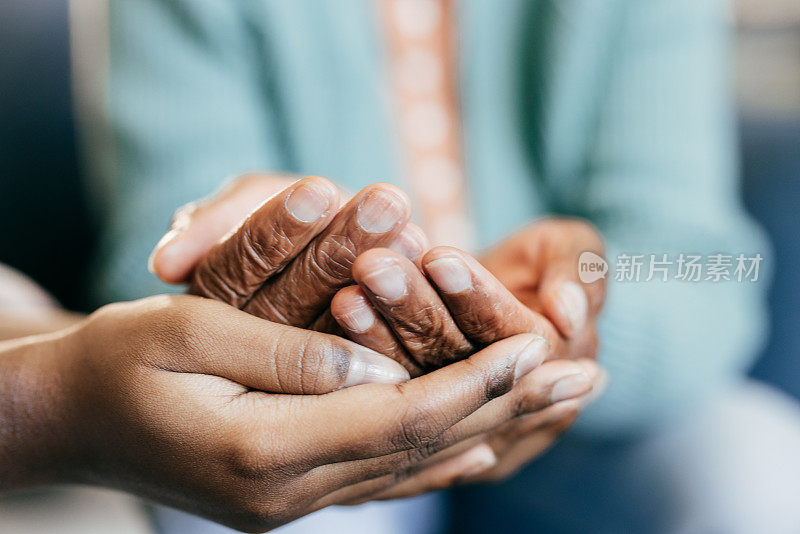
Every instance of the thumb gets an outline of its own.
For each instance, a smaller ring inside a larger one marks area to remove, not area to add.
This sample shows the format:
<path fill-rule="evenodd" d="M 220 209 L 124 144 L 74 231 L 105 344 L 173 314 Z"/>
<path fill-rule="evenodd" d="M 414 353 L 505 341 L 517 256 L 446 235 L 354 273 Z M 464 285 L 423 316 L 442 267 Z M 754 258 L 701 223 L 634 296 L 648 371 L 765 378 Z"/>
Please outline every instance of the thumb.
<path fill-rule="evenodd" d="M 590 283 L 584 283 L 579 279 L 578 261 L 581 252 L 575 251 L 571 253 L 565 253 L 564 257 L 550 263 L 546 268 L 542 279 L 539 297 L 544 313 L 556 326 L 563 335 L 570 338 L 577 336 L 587 322 L 593 320 L 599 313 L 605 297 L 605 279 L 601 278 Z"/>
<path fill-rule="evenodd" d="M 264 201 L 293 183 L 297 178 L 284 175 L 253 175 L 240 178 L 224 186 L 217 192 L 205 199 L 187 204 L 176 211 L 168 232 L 161 238 L 151 254 L 148 263 L 148 268 L 164 282 L 176 284 L 185 282 L 200 261 L 213 246 L 240 224 L 242 220 Z"/>
<path fill-rule="evenodd" d="M 219 376 L 259 391 L 289 394 L 322 394 L 343 388 L 366 383 L 386 383 L 397 384 L 410 379 L 409 374 L 400 364 L 385 356 L 340 337 L 266 321 L 210 299 L 196 299 L 188 324 L 173 330 L 192 340 L 189 350 L 172 358 L 170 368 L 175 371 Z"/>

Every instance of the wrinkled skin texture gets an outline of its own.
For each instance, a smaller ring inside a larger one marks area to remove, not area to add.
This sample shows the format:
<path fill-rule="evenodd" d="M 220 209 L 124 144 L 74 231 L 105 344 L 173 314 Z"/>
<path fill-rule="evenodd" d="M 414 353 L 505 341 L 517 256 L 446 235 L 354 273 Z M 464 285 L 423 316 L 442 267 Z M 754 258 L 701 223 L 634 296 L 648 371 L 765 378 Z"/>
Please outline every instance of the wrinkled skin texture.
<path fill-rule="evenodd" d="M 209 200 L 183 208 L 174 217 L 173 228 L 157 248 L 152 257 L 151 266 L 160 277 L 168 282 L 190 281 L 190 293 L 220 300 L 259 317 L 284 324 L 323 331 L 339 331 L 326 310 L 335 292 L 352 282 L 352 264 L 360 253 L 373 247 L 393 246 L 413 257 L 419 257 L 427 245 L 419 229 L 408 223 L 411 210 L 409 200 L 402 191 L 388 184 L 375 184 L 364 189 L 341 207 L 339 191 L 329 181 L 316 177 L 305 178 L 282 190 L 273 191 L 287 183 L 287 179 L 270 177 L 261 182 L 250 176 Z M 298 191 L 310 191 L 316 204 L 325 207 L 313 221 L 299 219 L 291 211 L 291 200 Z M 259 206 L 238 199 L 243 196 L 250 199 L 259 192 L 274 195 Z M 226 227 L 217 220 L 232 221 L 231 211 L 238 214 L 237 223 Z M 369 215 L 379 220 L 370 228 Z M 241 218 L 254 208 L 252 213 L 240 224 Z"/>
<path fill-rule="evenodd" d="M 593 227 L 581 221 L 550 219 L 531 226 L 488 253 L 480 262 L 461 251 L 448 247 L 433 248 L 421 259 L 424 275 L 404 258 L 388 250 L 375 249 L 360 255 L 354 266 L 354 276 L 359 285 L 342 289 L 334 299 L 331 311 L 349 338 L 405 364 L 413 376 L 438 365 L 442 353 L 458 359 L 478 348 L 515 334 L 535 332 L 550 342 L 549 357 L 580 360 L 595 359 L 597 352 L 597 336 L 595 322 L 601 308 L 605 292 L 602 280 L 590 285 L 579 284 L 577 257 L 586 250 L 602 255 L 602 243 Z M 494 480 L 503 478 L 540 453 L 573 422 L 581 407 L 580 402 L 567 401 L 548 409 L 549 413 L 512 422 L 484 437 L 500 460 L 497 466 L 472 478 L 476 480 Z M 469 288 L 453 293 L 437 287 L 428 266 L 443 258 L 459 260 L 469 272 L 471 283 Z M 403 273 L 408 287 L 400 299 L 388 300 L 370 291 L 366 278 L 390 262 Z M 563 305 L 560 290 L 565 281 L 582 287 L 586 293 L 585 314 L 577 325 Z M 369 329 L 356 331 L 349 329 L 348 315 L 355 309 L 374 315 Z M 605 378 L 588 371 L 599 391 Z"/>
<path fill-rule="evenodd" d="M 358 201 L 371 191 L 366 188 L 334 215 L 318 220 L 312 229 L 300 229 L 291 246 L 278 246 L 283 259 L 263 261 L 271 266 L 289 262 L 288 267 L 262 269 L 250 266 L 253 248 L 270 257 L 275 234 L 284 239 L 288 234 L 283 196 L 291 194 L 291 188 L 266 203 L 226 239 L 194 257 L 192 291 L 238 306 L 259 294 L 260 306 L 243 305 L 245 310 L 284 323 L 347 335 L 353 340 L 403 364 L 414 377 L 461 359 L 494 342 L 519 333 L 535 332 L 549 341 L 548 359 L 575 359 L 573 374 L 585 376 L 587 387 L 573 396 L 587 395 L 604 379 L 598 367 L 592 363 L 598 349 L 594 322 L 602 304 L 604 289 L 601 282 L 587 287 L 587 309 L 581 325 L 574 325 L 558 299 L 560 283 L 577 280 L 577 256 L 586 249 L 602 253 L 602 242 L 590 225 L 577 220 L 549 220 L 532 225 L 486 255 L 481 262 L 456 249 L 440 246 L 421 255 L 428 245 L 417 229 L 407 224 L 406 209 L 396 230 L 366 240 L 354 220 Z M 475 437 L 471 444 L 487 442 L 500 460 L 494 468 L 469 478 L 485 480 L 507 476 L 547 447 L 573 422 L 586 398 L 561 401 L 536 414 L 515 420 L 487 435 Z M 471 271 L 472 289 L 448 295 L 433 283 L 425 266 L 442 257 L 459 257 Z M 388 262 L 395 264 L 403 274 L 408 288 L 401 299 L 385 299 L 371 291 L 365 279 Z M 331 262 L 333 268 L 321 266 L 332 254 L 318 254 L 318 243 L 328 243 L 333 236 L 344 236 L 345 252 Z M 359 307 L 366 307 L 374 318 L 367 332 L 349 329 L 347 315 Z M 225 279 L 224 286 L 235 290 L 216 291 L 207 289 L 220 284 L 197 283 L 197 279 Z M 419 246 L 392 247 L 406 255 L 380 248 L 392 244 L 401 237 Z M 240 246 L 246 234 L 260 236 L 262 245 L 246 247 Z M 316 230 L 330 220 L 326 230 Z"/>
<path fill-rule="evenodd" d="M 464 360 L 400 384 L 367 384 L 339 390 L 343 374 L 335 358 L 365 349 L 342 338 L 265 321 L 221 303 L 192 296 L 161 296 L 104 307 L 70 329 L 0 345 L 0 409 L 4 420 L 17 423 L 0 443 L 0 492 L 38 484 L 76 482 L 112 486 L 249 531 L 268 530 L 327 505 L 352 503 L 383 496 L 405 496 L 446 486 L 486 466 L 487 447 L 471 445 L 475 436 L 528 414 L 538 417 L 549 403 L 554 379 L 574 362 L 552 361 L 528 370 L 515 383 L 519 358 L 535 337 L 529 334 L 511 337 L 475 353 Z"/>
<path fill-rule="evenodd" d="M 534 224 L 488 253 L 479 261 L 460 250 L 449 247 L 437 247 L 427 252 L 421 260 L 422 272 L 406 259 L 390 250 L 374 249 L 363 254 L 354 262 L 353 273 L 358 285 L 343 289 L 335 297 L 332 306 L 334 316 L 350 338 L 406 364 L 413 375 L 448 362 L 442 356 L 456 360 L 482 346 L 518 333 L 535 332 L 550 342 L 552 356 L 562 358 L 595 358 L 597 351 L 597 335 L 595 322 L 602 306 L 605 292 L 603 279 L 588 285 L 579 282 L 577 265 L 578 255 L 587 250 L 602 254 L 602 242 L 591 226 L 581 221 L 550 219 Z M 458 261 L 469 274 L 469 287 L 455 292 L 437 286 L 435 274 L 428 268 L 443 259 Z M 367 278 L 387 265 L 395 267 L 408 288 L 399 299 L 387 299 L 371 290 Z M 565 282 L 582 289 L 585 309 L 579 325 L 574 326 L 563 304 L 560 290 Z M 365 306 L 376 320 L 367 331 L 353 331 L 347 324 L 347 315 Z"/>

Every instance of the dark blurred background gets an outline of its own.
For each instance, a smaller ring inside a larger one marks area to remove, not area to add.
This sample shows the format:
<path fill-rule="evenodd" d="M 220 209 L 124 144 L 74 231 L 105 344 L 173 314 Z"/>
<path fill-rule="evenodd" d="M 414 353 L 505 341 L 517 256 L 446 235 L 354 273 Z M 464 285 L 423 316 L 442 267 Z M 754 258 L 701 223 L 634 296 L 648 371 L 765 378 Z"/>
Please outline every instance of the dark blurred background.
<path fill-rule="evenodd" d="M 0 5 L 0 262 L 10 265 L 27 274 L 54 294 L 64 306 L 74 309 L 84 309 L 83 291 L 85 273 L 95 234 L 90 221 L 84 188 L 80 178 L 71 89 L 68 0 L 1 0 Z"/>
<path fill-rule="evenodd" d="M 771 333 L 763 355 L 752 370 L 754 376 L 776 384 L 800 399 L 800 3 L 796 0 L 740 0 L 737 6 L 738 19 L 736 85 L 740 114 L 740 128 L 743 198 L 748 209 L 767 231 L 771 237 L 776 258 L 775 277 L 769 296 L 772 316 Z"/>
<path fill-rule="evenodd" d="M 0 2 L 0 214 L 0 260 L 28 274 L 54 294 L 67 307 L 84 310 L 87 302 L 82 298 L 86 269 L 96 234 L 79 168 L 72 102 L 67 0 L 6 0 Z M 739 104 L 743 198 L 749 210 L 771 236 L 776 254 L 775 276 L 770 295 L 772 329 L 768 345 L 752 371 L 753 375 L 776 385 L 800 399 L 800 177 L 800 3 L 796 0 L 740 0 L 736 5 L 737 53 L 735 85 Z"/>

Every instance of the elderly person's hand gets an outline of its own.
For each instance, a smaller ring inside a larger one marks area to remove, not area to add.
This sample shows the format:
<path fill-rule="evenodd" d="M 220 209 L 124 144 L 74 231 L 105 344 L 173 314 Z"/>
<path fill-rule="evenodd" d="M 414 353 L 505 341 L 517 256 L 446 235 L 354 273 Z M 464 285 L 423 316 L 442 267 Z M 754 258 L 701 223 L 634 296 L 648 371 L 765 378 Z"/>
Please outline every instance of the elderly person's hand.
<path fill-rule="evenodd" d="M 597 351 L 597 332 L 595 323 L 604 299 L 605 285 L 602 279 L 589 285 L 581 283 L 578 276 L 578 257 L 586 250 L 602 255 L 602 242 L 596 231 L 588 224 L 576 219 L 548 219 L 534 224 L 491 251 L 479 261 L 467 254 L 451 247 L 438 247 L 427 252 L 421 261 L 424 274 L 412 263 L 392 251 L 378 249 L 365 252 L 354 262 L 353 275 L 358 284 L 341 290 L 334 299 L 332 306 L 333 315 L 350 338 L 404 363 L 413 375 L 460 358 L 481 346 L 518 333 L 534 332 L 542 336 L 545 350 L 554 358 L 595 359 Z"/>
<path fill-rule="evenodd" d="M 596 321 L 605 297 L 606 284 L 604 278 L 588 284 L 580 282 L 578 261 L 582 252 L 591 252 L 602 257 L 604 248 L 601 236 L 593 226 L 584 220 L 575 218 L 549 218 L 533 223 L 481 257 L 481 263 L 515 296 L 529 308 L 542 313 L 554 323 L 565 338 L 572 340 L 574 344 L 569 354 L 576 357 L 586 357 L 596 352 L 597 338 Z"/>
<path fill-rule="evenodd" d="M 411 211 L 410 202 L 404 193 L 392 185 L 379 183 L 366 187 L 341 207 L 339 190 L 330 182 L 320 177 L 308 177 L 294 182 L 285 176 L 253 175 L 238 180 L 210 199 L 179 209 L 173 220 L 173 227 L 157 246 L 151 258 L 151 268 L 162 280 L 173 283 L 190 282 L 190 293 L 220 300 L 259 317 L 289 325 L 323 331 L 336 331 L 327 309 L 335 292 L 352 282 L 351 265 L 360 253 L 375 247 L 390 246 L 417 260 L 427 246 L 424 234 L 414 225 L 408 223 Z"/>
<path fill-rule="evenodd" d="M 535 348 L 534 335 L 520 335 L 495 343 L 464 360 L 411 381 L 398 363 L 342 338 L 269 322 L 214 301 L 190 296 L 157 297 L 104 307 L 70 329 L 0 344 L 0 417 L 4 422 L 0 444 L 0 491 L 50 483 L 80 482 L 117 487 L 245 530 L 264 531 L 330 504 L 354 502 L 398 488 L 407 493 L 429 490 L 487 468 L 493 459 L 484 445 L 478 445 L 426 469 L 428 457 L 522 415 L 538 411 L 551 400 L 530 352 Z"/>
<path fill-rule="evenodd" d="M 455 249 L 439 248 L 427 254 L 422 262 L 435 285 L 431 285 L 413 264 L 401 255 L 385 250 L 372 250 L 356 259 L 351 254 L 346 263 L 353 266 L 352 274 L 343 270 L 333 285 L 340 285 L 354 275 L 361 285 L 342 289 L 332 304 L 335 318 L 349 337 L 403 363 L 415 375 L 469 355 L 479 347 L 518 333 L 538 332 L 536 359 L 572 357 L 584 360 L 577 363 L 558 362 L 543 366 L 541 387 L 547 388 L 553 407 L 495 429 L 493 434 L 476 438 L 472 442 L 489 441 L 493 456 L 501 456 L 497 467 L 477 476 L 498 478 L 509 473 L 546 448 L 572 422 L 587 399 L 601 389 L 604 377 L 600 368 L 590 361 L 596 354 L 596 335 L 592 325 L 572 342 L 569 338 L 581 328 L 559 330 L 552 322 L 564 325 L 563 307 L 559 300 L 544 308 L 525 291 L 529 288 L 522 283 L 520 296 L 528 299 L 526 307 L 473 258 Z M 275 233 L 293 240 L 284 223 L 287 191 L 261 206 L 238 230 L 205 253 L 212 244 L 192 248 L 193 254 L 175 259 L 184 266 L 183 278 L 194 268 L 194 290 L 240 306 L 232 292 L 198 290 L 198 278 L 227 279 L 226 286 L 247 287 L 249 255 L 238 261 L 241 251 L 250 251 L 254 245 L 245 238 L 256 234 L 269 244 Z M 420 267 L 420 254 L 426 247 L 425 237 L 410 224 L 392 244 Z M 577 267 L 558 276 L 572 251 L 568 246 L 563 258 L 552 252 L 546 259 L 553 264 L 538 270 L 550 272 L 548 290 L 559 289 L 558 280 L 575 282 Z M 230 199 L 224 194 L 204 206 L 208 227 L 223 209 L 229 221 L 233 219 Z M 251 177 L 234 186 L 231 198 L 242 198 L 245 188 L 272 187 L 271 177 Z M 294 281 L 302 281 L 304 275 L 314 276 L 316 261 L 306 262 L 294 271 Z M 276 295 L 279 306 L 272 317 L 280 321 L 293 297 Z M 418 493 L 417 487 L 408 482 L 387 493 L 387 497 Z M 310 326 L 335 332 L 327 312 Z M 584 239 L 573 240 L 579 248 L 596 249 L 600 245 L 584 233 Z M 182 231 L 190 249 L 199 240 L 189 233 L 197 224 L 187 224 Z M 322 309 L 332 293 L 322 288 L 322 298 L 315 300 Z M 593 319 L 602 301 L 602 288 L 590 312 Z M 574 310 L 575 287 L 566 290 L 573 299 L 566 310 Z M 216 229 L 216 239 L 230 231 L 221 226 Z M 380 295 L 371 289 L 391 291 L 398 295 Z M 588 306 L 578 303 L 576 311 L 586 313 Z M 522 267 L 507 260 L 506 270 Z M 290 248 L 296 256 L 302 252 L 302 246 Z M 363 250 L 377 245 L 375 240 L 358 249 Z M 445 477 L 438 477 L 437 484 L 449 484 Z M 255 284 L 263 283 L 264 275 L 255 277 Z M 499 251 L 513 250 L 507 243 Z M 452 455 L 455 451 L 447 451 L 438 456 Z"/>
<path fill-rule="evenodd" d="M 457 359 L 499 339 L 525 332 L 537 332 L 540 359 L 557 359 L 542 365 L 541 370 L 553 373 L 549 385 L 553 406 L 543 412 L 506 424 L 483 437 L 500 459 L 495 467 L 472 478 L 483 480 L 506 476 L 537 455 L 571 424 L 582 406 L 601 391 L 605 380 L 604 373 L 593 363 L 597 350 L 596 318 L 604 297 L 603 282 L 585 285 L 578 278 L 578 257 L 584 250 L 602 254 L 602 243 L 592 227 L 580 221 L 552 219 L 535 224 L 488 254 L 484 261 L 504 277 L 505 285 L 479 262 L 462 251 L 448 247 L 438 247 L 428 252 L 421 261 L 425 276 L 412 263 L 390 250 L 374 249 L 363 254 L 354 262 L 353 273 L 358 285 L 343 289 L 334 298 L 331 308 L 333 316 L 351 339 L 402 362 L 415 375 Z"/>

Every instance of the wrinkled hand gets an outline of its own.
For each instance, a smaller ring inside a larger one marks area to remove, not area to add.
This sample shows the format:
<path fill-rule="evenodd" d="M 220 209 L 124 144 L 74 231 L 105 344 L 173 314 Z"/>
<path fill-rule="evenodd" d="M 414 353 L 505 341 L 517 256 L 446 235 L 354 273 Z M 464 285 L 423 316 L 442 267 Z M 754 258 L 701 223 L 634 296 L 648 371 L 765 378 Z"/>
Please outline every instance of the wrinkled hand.
<path fill-rule="evenodd" d="M 456 249 L 439 247 L 428 252 L 421 261 L 426 277 L 412 264 L 392 251 L 376 249 L 361 255 L 354 264 L 354 277 L 359 285 L 345 288 L 335 296 L 331 309 L 334 316 L 350 339 L 402 362 L 414 375 L 461 358 L 485 344 L 522 332 L 539 333 L 539 359 L 568 358 L 577 360 L 570 366 L 558 360 L 549 384 L 553 406 L 522 421 L 511 422 L 493 432 L 486 440 L 500 459 L 497 466 L 475 478 L 485 479 L 505 476 L 542 451 L 575 419 L 582 405 L 599 393 L 604 384 L 605 374 L 591 361 L 596 357 L 597 337 L 594 323 L 603 301 L 604 289 L 602 282 L 584 287 L 578 280 L 577 257 L 587 249 L 601 255 L 602 243 L 590 225 L 576 220 L 549 220 L 532 226 L 491 252 L 485 261 L 504 276 L 513 293 L 474 258 Z M 551 363 L 545 363 L 541 369 L 550 371 Z"/>
<path fill-rule="evenodd" d="M 336 320 L 350 338 L 400 362 L 415 376 L 467 356 L 478 348 L 518 333 L 535 332 L 540 335 L 534 366 L 546 358 L 595 358 L 596 340 L 593 323 L 580 335 L 580 324 L 596 314 L 603 299 L 594 295 L 593 306 L 582 305 L 574 286 L 562 291 L 559 282 L 573 281 L 577 274 L 576 258 L 567 270 L 569 247 L 559 256 L 558 250 L 549 250 L 545 260 L 528 248 L 529 257 L 517 251 L 517 244 L 526 244 L 525 234 L 511 240 L 486 257 L 488 265 L 495 265 L 514 285 L 513 295 L 476 260 L 455 249 L 439 248 L 424 256 L 424 269 L 433 285 L 420 274 L 420 255 L 428 244 L 419 229 L 410 224 L 391 245 L 415 261 L 416 266 L 400 255 L 378 250 L 347 256 L 345 266 L 352 266 L 352 274 L 343 268 L 328 287 L 339 288 L 353 276 L 361 284 L 341 290 L 332 305 Z M 318 227 L 291 226 L 297 219 L 287 215 L 290 189 L 261 206 L 237 231 L 208 252 L 210 241 L 175 260 L 184 264 L 183 278 L 194 269 L 193 291 L 241 306 L 253 294 L 273 285 L 269 278 L 281 275 L 292 255 L 299 256 L 311 238 L 292 237 L 319 233 Z M 574 364 L 544 365 L 539 387 L 549 391 L 551 407 L 525 419 L 514 421 L 483 438 L 493 449 L 483 451 L 486 458 L 501 457 L 496 467 L 481 476 L 500 478 L 543 450 L 575 419 L 583 401 L 573 399 L 598 391 L 604 375 L 593 363 L 582 361 Z M 285 290 L 302 291 L 304 277 L 314 278 L 316 261 L 297 262 L 293 280 L 264 301 L 278 305 L 254 313 L 291 325 L 296 320 L 291 311 L 294 299 L 309 300 L 305 295 L 295 296 Z M 402 293 L 401 299 L 385 298 L 370 290 L 389 263 L 400 269 L 385 277 L 384 290 Z M 222 194 L 221 200 L 204 204 L 205 218 L 216 219 L 220 208 L 231 214 L 229 194 Z M 311 282 L 317 293 L 309 297 L 317 309 L 324 309 L 334 292 Z M 310 326 L 320 330 L 340 333 L 326 310 Z M 282 260 L 270 262 L 271 268 L 259 270 L 261 262 L 253 248 L 269 255 L 276 246 Z M 530 269 L 525 262 L 539 261 L 538 273 L 550 273 L 538 278 L 514 278 L 513 274 Z M 184 242 L 198 242 L 191 229 L 211 224 L 184 224 Z M 409 481 L 388 496 L 408 495 L 419 491 Z M 265 186 L 266 178 L 247 178 L 242 189 Z M 333 218 L 330 214 L 314 221 L 321 227 Z M 379 246 L 382 240 L 372 240 L 358 250 Z M 287 238 L 298 246 L 283 247 L 279 241 Z M 437 475 L 437 483 L 449 484 L 447 477 Z M 566 308 L 561 300 L 563 295 L 573 299 Z M 579 252 L 596 249 L 591 241 Z M 216 235 L 228 234 L 230 229 L 219 228 Z M 573 239 L 581 248 L 588 239 Z M 161 276 L 171 261 L 162 261 Z M 543 277 L 549 283 L 538 286 Z"/>
<path fill-rule="evenodd" d="M 171 283 L 190 282 L 190 293 L 223 301 L 258 317 L 293 326 L 335 333 L 335 325 L 326 309 L 337 290 L 352 282 L 351 267 L 354 260 L 363 251 L 380 246 L 391 246 L 413 259 L 420 257 L 427 244 L 424 236 L 416 226 L 408 223 L 411 210 L 407 196 L 395 186 L 379 183 L 366 187 L 341 207 L 337 188 L 324 178 L 308 177 L 293 183 L 285 177 L 251 176 L 235 182 L 221 193 L 199 204 L 192 204 L 176 212 L 170 232 L 162 239 L 152 255 L 151 268 L 164 280 Z"/>
<path fill-rule="evenodd" d="M 603 245 L 601 236 L 591 224 L 580 219 L 551 218 L 536 222 L 493 249 L 481 258 L 481 263 L 518 299 L 530 309 L 543 314 L 557 327 L 562 336 L 570 341 L 564 356 L 575 358 L 595 358 L 597 351 L 597 336 L 596 321 L 604 301 L 606 288 L 605 278 L 589 284 L 582 283 L 578 276 L 578 259 L 581 253 L 588 251 L 603 256 Z"/>
<path fill-rule="evenodd" d="M 117 487 L 246 530 L 265 531 L 327 505 L 356 502 L 407 484 L 422 492 L 487 467 L 486 449 L 480 445 L 426 470 L 427 458 L 523 414 L 536 412 L 549 401 L 528 355 L 534 336 L 520 335 L 498 342 L 452 365 L 410 381 L 399 364 L 342 338 L 267 322 L 220 303 L 191 296 L 162 296 L 104 307 L 74 328 L 55 336 L 13 346 L 3 353 L 4 377 L 19 376 L 18 387 L 33 398 L 14 397 L 25 414 L 6 413 L 12 421 L 30 424 L 28 441 L 19 441 L 10 473 L 0 464 L 0 490 L 24 487 L 25 483 L 82 482 Z M 380 376 L 382 383 L 367 383 L 374 365 L 393 370 L 393 376 Z M 355 382 L 363 385 L 340 389 Z"/>
<path fill-rule="evenodd" d="M 349 338 L 402 362 L 413 375 L 462 358 L 479 347 L 518 333 L 533 332 L 543 337 L 550 358 L 595 359 L 598 341 L 595 323 L 603 303 L 605 291 L 604 280 L 584 285 L 578 278 L 578 257 L 586 250 L 602 255 L 602 241 L 591 225 L 576 219 L 549 219 L 532 225 L 485 255 L 480 261 L 453 247 L 437 247 L 427 252 L 421 260 L 422 272 L 413 264 L 391 250 L 374 249 L 364 253 L 353 264 L 353 277 L 359 285 L 343 288 L 334 299 L 331 312 Z"/>

